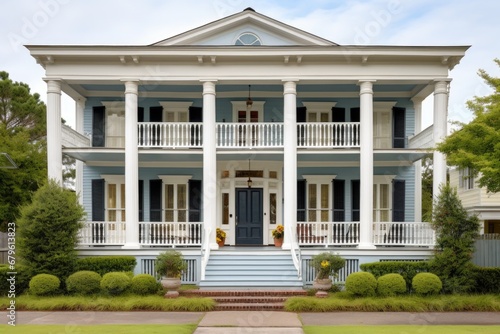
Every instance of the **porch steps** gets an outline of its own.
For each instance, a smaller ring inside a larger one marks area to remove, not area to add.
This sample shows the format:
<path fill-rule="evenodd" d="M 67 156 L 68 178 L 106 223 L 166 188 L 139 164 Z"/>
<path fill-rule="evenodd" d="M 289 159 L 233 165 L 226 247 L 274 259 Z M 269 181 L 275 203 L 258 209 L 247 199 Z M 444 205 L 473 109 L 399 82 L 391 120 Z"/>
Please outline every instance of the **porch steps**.
<path fill-rule="evenodd" d="M 182 294 L 188 296 L 209 297 L 216 301 L 215 311 L 283 311 L 285 302 L 288 298 L 295 296 L 303 296 L 308 295 L 306 291 L 301 289 L 283 290 L 262 290 L 258 289 L 234 290 L 191 290 L 183 291 Z"/>
<path fill-rule="evenodd" d="M 298 279 L 296 270 L 293 264 L 290 252 L 272 248 L 266 249 L 254 249 L 250 248 L 240 248 L 229 250 L 222 249 L 211 253 L 206 269 L 204 280 L 200 281 L 199 285 L 201 289 L 220 288 L 236 288 L 285 289 L 301 289 L 303 286 L 303 281 Z"/>

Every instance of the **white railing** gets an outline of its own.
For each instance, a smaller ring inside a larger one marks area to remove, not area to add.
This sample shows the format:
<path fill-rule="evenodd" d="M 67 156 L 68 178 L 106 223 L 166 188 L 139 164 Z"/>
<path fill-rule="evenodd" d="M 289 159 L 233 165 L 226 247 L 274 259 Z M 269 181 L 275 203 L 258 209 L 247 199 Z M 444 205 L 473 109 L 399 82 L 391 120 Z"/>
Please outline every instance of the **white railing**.
<path fill-rule="evenodd" d="M 423 222 L 375 222 L 373 225 L 373 243 L 376 245 L 391 245 L 414 246 L 429 246 L 431 247 L 435 245 L 435 233 L 430 224 Z"/>
<path fill-rule="evenodd" d="M 200 276 L 201 280 L 205 280 L 206 267 L 208 263 L 210 255 L 210 235 L 212 230 L 209 225 L 205 225 L 204 228 L 204 232 L 202 236 L 201 258 L 201 271 Z"/>
<path fill-rule="evenodd" d="M 84 226 L 79 232 L 79 245 L 121 245 L 125 244 L 126 223 L 122 222 L 84 222 Z"/>
<path fill-rule="evenodd" d="M 184 123 L 156 122 L 143 122 L 138 124 L 138 147 L 157 148 L 202 148 L 202 123 Z"/>
<path fill-rule="evenodd" d="M 426 149 L 433 148 L 435 143 L 434 144 L 433 129 L 433 125 L 431 125 L 416 135 L 409 138 L 408 143 L 409 148 L 414 148 L 418 149 L 419 148 L 423 149 L 422 148 Z"/>
<path fill-rule="evenodd" d="M 61 131 L 61 144 L 65 147 L 89 147 L 90 145 L 90 138 L 80 133 L 68 126 L 64 124 L 62 124 Z"/>
<path fill-rule="evenodd" d="M 360 222 L 297 222 L 297 236 L 299 245 L 303 246 L 314 245 L 328 246 L 333 245 L 355 245 L 359 244 L 360 232 Z"/>
<path fill-rule="evenodd" d="M 297 272 L 298 279 L 302 280 L 302 256 L 299 243 L 298 242 L 297 233 L 295 233 L 295 237 L 291 237 L 291 254 L 293 263 L 295 268 L 296 268 Z M 287 231 L 288 233 L 292 233 L 293 235 L 293 231 Z"/>
<path fill-rule="evenodd" d="M 218 148 L 256 148 L 283 147 L 283 123 L 276 123 L 217 123 L 216 128 L 217 139 L 216 140 Z"/>
<path fill-rule="evenodd" d="M 189 222 L 173 222 L 169 223 L 163 222 L 141 222 L 139 225 L 139 242 L 141 245 L 158 246 L 201 246 L 202 242 L 202 223 L 196 222 L 197 223 Z"/>
<path fill-rule="evenodd" d="M 301 148 L 343 148 L 360 147 L 360 122 L 350 122 L 334 123 L 319 122 L 315 123 L 297 123 L 298 147 Z"/>

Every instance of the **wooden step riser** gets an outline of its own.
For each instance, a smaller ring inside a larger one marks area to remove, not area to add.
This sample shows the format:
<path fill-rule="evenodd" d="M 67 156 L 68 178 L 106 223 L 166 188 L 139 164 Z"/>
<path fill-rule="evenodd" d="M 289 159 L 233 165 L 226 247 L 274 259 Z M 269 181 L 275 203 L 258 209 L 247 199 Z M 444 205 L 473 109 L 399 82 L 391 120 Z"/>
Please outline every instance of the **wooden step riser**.
<path fill-rule="evenodd" d="M 284 296 L 284 297 L 299 296 L 307 296 L 307 291 L 303 290 L 188 290 L 186 291 L 182 291 L 181 294 L 186 296 L 213 297 L 236 296 L 250 297 L 251 296 L 255 297 L 258 296 L 279 297 Z"/>

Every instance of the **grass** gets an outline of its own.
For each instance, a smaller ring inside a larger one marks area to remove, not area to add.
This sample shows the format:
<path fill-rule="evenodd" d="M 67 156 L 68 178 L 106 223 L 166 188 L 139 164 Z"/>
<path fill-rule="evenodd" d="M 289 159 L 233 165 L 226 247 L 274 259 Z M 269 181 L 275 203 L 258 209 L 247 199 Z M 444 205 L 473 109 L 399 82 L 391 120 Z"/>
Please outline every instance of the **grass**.
<path fill-rule="evenodd" d="M 285 310 L 291 312 L 322 312 L 345 311 L 396 312 L 428 312 L 433 311 L 437 312 L 464 311 L 500 311 L 500 295 L 444 295 L 424 297 L 416 296 L 382 297 L 377 297 L 355 298 L 344 292 L 330 294 L 329 297 L 323 299 L 312 297 L 294 297 L 287 300 L 285 304 Z"/>
<path fill-rule="evenodd" d="M 209 298 L 191 298 L 181 297 L 174 299 L 166 299 L 162 296 L 157 296 L 153 295 L 147 296 L 127 295 L 111 297 L 103 296 L 63 296 L 41 297 L 26 295 L 22 295 L 16 298 L 16 309 L 19 311 L 25 310 L 36 311 L 137 311 L 182 311 L 201 312 L 210 311 L 215 307 L 215 302 Z M 9 298 L 3 297 L 0 300 L 0 309 L 6 309 L 9 302 Z"/>
<path fill-rule="evenodd" d="M 338 334 L 371 334 L 375 333 L 394 334 L 408 333 L 443 334 L 472 334 L 476 333 L 487 334 L 495 334 L 500 333 L 500 326 L 431 326 L 394 325 L 390 326 L 304 326 L 303 329 L 306 334 L 329 334 L 333 333 Z"/>
<path fill-rule="evenodd" d="M 196 324 L 190 325 L 74 325 L 70 326 L 66 325 L 18 325 L 14 327 L 6 325 L 0 325 L 0 332 L 7 334 L 22 334 L 26 333 L 35 334 L 58 333 L 66 333 L 93 334 L 97 333 L 102 334 L 113 334 L 117 333 L 124 334 L 140 334 L 144 333 L 159 334 L 192 334 L 196 328 Z"/>

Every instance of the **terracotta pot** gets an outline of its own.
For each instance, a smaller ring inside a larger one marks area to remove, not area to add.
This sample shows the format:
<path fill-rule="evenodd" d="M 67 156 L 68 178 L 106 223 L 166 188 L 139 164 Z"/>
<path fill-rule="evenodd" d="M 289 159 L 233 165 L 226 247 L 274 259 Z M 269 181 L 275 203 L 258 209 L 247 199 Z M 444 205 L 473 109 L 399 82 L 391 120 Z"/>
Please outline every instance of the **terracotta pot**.
<path fill-rule="evenodd" d="M 313 282 L 313 289 L 327 291 L 328 289 L 329 291 L 332 286 L 332 280 L 328 278 L 326 279 L 322 279 L 316 278 Z"/>
<path fill-rule="evenodd" d="M 275 238 L 274 241 L 274 245 L 277 247 L 281 247 L 283 243 L 283 238 Z"/>
<path fill-rule="evenodd" d="M 173 291 L 178 290 L 181 286 L 181 279 L 179 278 L 174 278 L 166 277 L 161 280 L 161 283 L 164 289 L 169 291 Z"/>
<path fill-rule="evenodd" d="M 225 244 L 225 239 L 224 239 L 219 242 L 217 242 L 219 246 L 219 247 L 223 247 Z"/>

